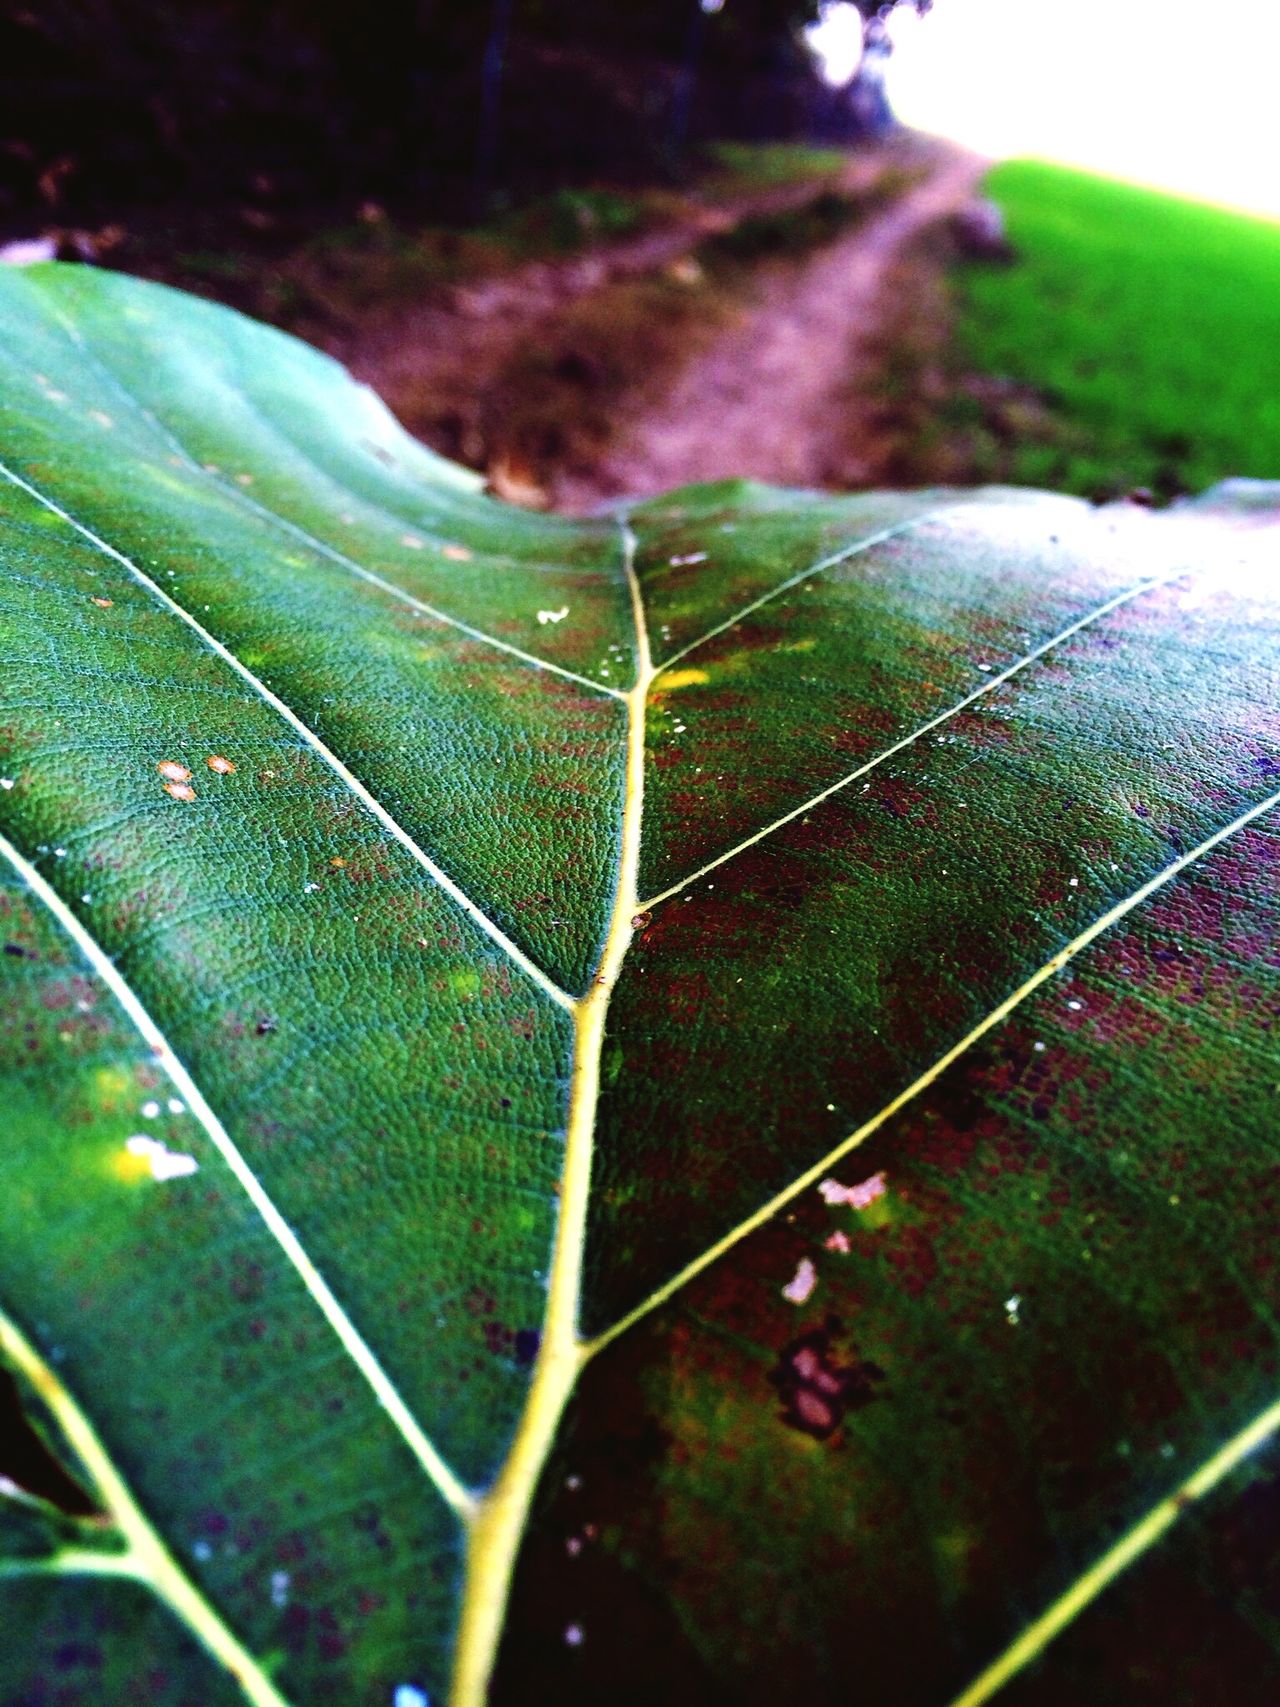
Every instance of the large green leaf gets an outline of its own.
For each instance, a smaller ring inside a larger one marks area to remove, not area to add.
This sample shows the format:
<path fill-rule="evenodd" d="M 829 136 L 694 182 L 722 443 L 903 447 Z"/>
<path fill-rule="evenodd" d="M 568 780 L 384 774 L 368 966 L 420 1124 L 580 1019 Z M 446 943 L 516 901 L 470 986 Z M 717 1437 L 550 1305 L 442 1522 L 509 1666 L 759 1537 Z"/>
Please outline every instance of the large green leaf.
<path fill-rule="evenodd" d="M 0 1485 L 0 1701 L 468 1704 L 536 1702 L 858 1700 L 874 1707 L 987 1701 L 1274 1701 L 1280 1681 L 1272 1436 L 1280 1420 L 1276 1203 L 1280 723 L 1280 492 L 1234 485 L 1164 516 L 1009 491 L 820 498 L 740 486 L 692 489 L 622 516 L 575 523 L 510 511 L 401 433 L 375 400 L 315 352 L 213 306 L 116 277 L 59 266 L 0 277 L 1 936 L 0 1346 L 35 1431 L 4 1471 L 50 1456 L 45 1475 Z"/>

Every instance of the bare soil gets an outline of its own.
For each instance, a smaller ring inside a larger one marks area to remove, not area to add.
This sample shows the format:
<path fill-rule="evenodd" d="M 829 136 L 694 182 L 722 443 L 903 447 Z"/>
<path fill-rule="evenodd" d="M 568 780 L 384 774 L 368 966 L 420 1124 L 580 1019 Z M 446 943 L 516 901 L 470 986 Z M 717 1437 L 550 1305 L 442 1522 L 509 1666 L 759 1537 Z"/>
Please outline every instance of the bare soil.
<path fill-rule="evenodd" d="M 948 146 L 911 136 L 852 156 L 839 188 L 847 196 L 867 195 L 872 211 L 849 230 L 799 257 L 769 259 L 707 278 L 697 259 L 710 239 L 768 208 L 798 208 L 821 187 L 792 187 L 732 208 L 711 207 L 676 227 L 648 233 L 563 262 L 537 262 L 500 278 L 466 285 L 360 327 L 336 349 L 360 378 L 373 386 L 412 431 L 445 453 L 488 471 L 495 491 L 516 501 L 579 512 L 697 480 L 742 476 L 799 486 L 863 486 L 892 476 L 893 435 L 876 431 L 888 358 L 904 341 L 927 347 L 936 328 L 904 326 L 903 320 L 933 312 L 941 298 L 918 275 L 940 273 L 946 246 L 921 240 L 970 198 L 987 162 Z M 876 182 L 893 184 L 892 198 L 875 207 Z"/>

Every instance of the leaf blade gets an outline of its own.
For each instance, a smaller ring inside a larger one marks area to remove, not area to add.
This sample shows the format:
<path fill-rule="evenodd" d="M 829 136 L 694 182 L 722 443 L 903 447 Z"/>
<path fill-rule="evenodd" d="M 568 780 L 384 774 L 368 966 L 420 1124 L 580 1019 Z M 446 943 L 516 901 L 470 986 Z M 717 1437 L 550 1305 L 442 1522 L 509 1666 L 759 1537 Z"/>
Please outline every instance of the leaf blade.
<path fill-rule="evenodd" d="M 443 1688 L 460 1617 L 459 1703 L 482 1698 L 513 1556 L 561 1410 L 585 1362 L 581 1404 L 556 1456 L 590 1438 L 605 1393 L 628 1390 L 642 1448 L 618 1475 L 636 1533 L 600 1570 L 600 1607 L 649 1607 L 667 1673 L 627 1684 L 714 1692 L 746 1652 L 745 1698 L 844 1639 L 826 1590 L 796 1599 L 790 1540 L 761 1562 L 745 1540 L 709 1571 L 692 1514 L 776 1521 L 773 1496 L 720 1511 L 709 1440 L 759 1473 L 776 1459 L 814 1537 L 834 1532 L 856 1582 L 858 1493 L 821 1474 L 830 1437 L 872 1472 L 908 1449 L 878 1433 L 880 1376 L 836 1361 L 837 1329 L 815 1326 L 783 1369 L 774 1324 L 837 1288 L 839 1243 L 806 1256 L 794 1230 L 816 1225 L 809 1187 L 858 1148 L 870 1175 L 829 1181 L 832 1200 L 898 1219 L 913 1122 L 1043 1005 L 1057 969 L 1084 979 L 1111 937 L 1139 930 L 1239 838 L 1259 870 L 1277 771 L 1273 491 L 1222 490 L 1170 518 L 1103 512 L 1029 493 L 799 496 L 744 486 L 692 489 L 617 518 L 575 524 L 508 512 L 405 437 L 332 363 L 223 311 L 122 279 L 59 267 L 0 282 L 0 426 L 17 481 L 4 491 L 0 630 L 11 654 L 0 815 L 63 937 L 4 1009 L 54 1072 L 8 1054 L 26 1137 L 7 1162 L 15 1253 L 0 1292 L 20 1300 L 61 1240 L 67 1285 L 40 1342 L 68 1341 L 78 1380 L 183 1567 L 297 1700 Z M 220 1188 L 190 1225 L 205 1284 L 171 1331 L 118 1291 L 131 1262 L 149 1303 L 181 1269 L 171 1238 L 151 1253 L 114 1193 L 143 1167 L 172 1214 L 236 1154 L 332 1287 L 321 1366 L 338 1423 L 306 1413 L 270 1439 L 320 1342 L 296 1325 L 318 1298 L 280 1241 L 244 1297 L 214 1256 L 257 1238 Z M 194 1515 L 160 1474 L 134 1411 L 147 1391 L 154 1406 L 227 1419 L 227 1441 L 200 1441 L 202 1472 L 243 1520 L 244 1571 L 193 1552 Z M 93 973 L 171 1041 L 227 1144 L 207 1157 L 170 1125 L 123 1132 L 156 1064 L 100 1032 L 104 996 L 77 1007 Z M 546 1553 L 542 1587 L 519 1583 L 503 1690 L 584 1689 L 577 1615 L 529 1621 L 562 1579 Z M 906 1558 L 865 1601 L 893 1619 L 895 1582 L 944 1625 L 959 1558 L 918 1525 Z M 275 1605 L 288 1499 L 324 1504 L 302 1605 Z M 878 1281 L 866 1336 L 916 1335 L 926 1367 L 942 1330 Z M 969 1677 L 1019 1622 L 981 1593 L 965 1613 Z M 275 1368 L 252 1344 L 262 1285 L 295 1325 Z M 87 1337 L 69 1288 L 92 1270 L 115 1361 Z M 1252 1377 L 1213 1384 L 1203 1439 L 1237 1419 Z M 771 1647 L 768 1612 L 742 1619 L 763 1584 L 803 1648 Z M 978 1268 L 989 1229 L 973 1192 L 956 1249 Z M 1030 1536 L 1026 1582 L 1064 1547 L 1052 1521 Z M 1115 1511 L 1097 1501 L 1065 1550 L 1078 1559 Z M 377 1515 L 351 1552 L 367 1467 L 377 1465 Z M 88 1260 L 74 1240 L 103 1216 L 117 1242 Z M 26 1583 L 68 1619 L 68 1587 Z M 354 1590 L 362 1569 L 385 1586 L 367 1607 Z M 1224 1030 L 1200 1004 L 1195 1048 Z M 548 1540 L 545 1511 L 532 1519 L 530 1559 Z M 729 1396 L 707 1382 L 719 1365 L 738 1370 Z M 213 1374 L 192 1361 L 203 1344 L 224 1353 Z M 106 1154 L 135 1173 L 103 1185 Z"/>

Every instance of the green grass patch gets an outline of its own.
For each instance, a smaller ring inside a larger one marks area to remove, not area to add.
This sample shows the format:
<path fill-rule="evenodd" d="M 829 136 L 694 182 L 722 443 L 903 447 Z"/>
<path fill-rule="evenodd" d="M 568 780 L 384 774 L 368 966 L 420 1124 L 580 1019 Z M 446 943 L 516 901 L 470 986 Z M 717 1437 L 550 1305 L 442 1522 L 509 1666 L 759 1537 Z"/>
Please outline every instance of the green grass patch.
<path fill-rule="evenodd" d="M 1010 431 L 1006 410 L 990 418 L 991 389 L 976 388 L 988 429 L 975 428 L 980 474 L 1100 496 L 1144 485 L 1163 495 L 1201 488 L 1228 474 L 1280 478 L 1280 225 L 1051 165 L 1020 161 L 999 166 L 988 178 L 988 192 L 1002 208 L 1019 258 L 1013 266 L 969 265 L 959 270 L 957 356 L 961 370 L 999 378 L 1023 389 Z"/>

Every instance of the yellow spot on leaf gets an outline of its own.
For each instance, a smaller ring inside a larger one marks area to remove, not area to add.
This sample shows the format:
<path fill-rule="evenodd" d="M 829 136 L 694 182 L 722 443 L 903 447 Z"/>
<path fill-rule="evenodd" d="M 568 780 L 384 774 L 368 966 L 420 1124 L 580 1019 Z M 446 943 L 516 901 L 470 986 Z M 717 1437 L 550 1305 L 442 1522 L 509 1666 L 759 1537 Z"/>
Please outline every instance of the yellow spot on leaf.
<path fill-rule="evenodd" d="M 135 1184 L 151 1177 L 151 1165 L 146 1155 L 125 1149 L 121 1149 L 112 1153 L 110 1163 L 111 1171 L 117 1179 L 127 1184 Z"/>
<path fill-rule="evenodd" d="M 654 684 L 654 693 L 664 693 L 688 686 L 706 684 L 710 678 L 705 670 L 697 668 L 686 668 L 660 674 Z"/>

